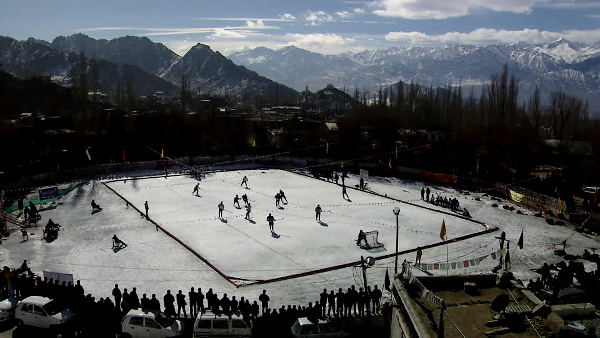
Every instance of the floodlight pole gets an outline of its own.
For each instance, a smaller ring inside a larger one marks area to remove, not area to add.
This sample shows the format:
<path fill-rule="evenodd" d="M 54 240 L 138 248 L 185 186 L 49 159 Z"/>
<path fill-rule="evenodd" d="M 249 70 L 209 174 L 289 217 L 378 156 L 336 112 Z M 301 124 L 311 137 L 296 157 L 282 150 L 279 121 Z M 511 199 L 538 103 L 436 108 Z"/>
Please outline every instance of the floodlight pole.
<path fill-rule="evenodd" d="M 393 211 L 396 217 L 396 240 L 395 263 L 394 274 L 396 275 L 398 272 L 398 250 L 399 232 L 399 222 L 398 218 L 400 210 L 401 209 L 397 206 L 395 207 L 394 207 Z"/>

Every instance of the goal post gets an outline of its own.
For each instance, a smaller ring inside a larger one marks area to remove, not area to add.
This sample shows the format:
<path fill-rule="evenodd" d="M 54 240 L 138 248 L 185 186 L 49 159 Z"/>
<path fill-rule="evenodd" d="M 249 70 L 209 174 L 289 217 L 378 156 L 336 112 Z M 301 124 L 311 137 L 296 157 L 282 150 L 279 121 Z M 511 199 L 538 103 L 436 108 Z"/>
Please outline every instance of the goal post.
<path fill-rule="evenodd" d="M 371 231 L 365 232 L 366 244 L 362 245 L 361 244 L 361 248 L 366 249 L 379 248 L 384 246 L 382 243 L 378 242 L 378 230 L 375 230 Z"/>

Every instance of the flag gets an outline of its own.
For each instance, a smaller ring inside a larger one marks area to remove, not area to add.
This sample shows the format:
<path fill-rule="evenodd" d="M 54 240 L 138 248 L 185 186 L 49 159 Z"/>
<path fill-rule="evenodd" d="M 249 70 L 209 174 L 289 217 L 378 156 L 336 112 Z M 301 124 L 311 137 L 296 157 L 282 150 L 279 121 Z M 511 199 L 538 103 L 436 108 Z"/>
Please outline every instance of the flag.
<path fill-rule="evenodd" d="M 511 266 L 511 260 L 509 251 L 507 251 L 507 253 L 505 257 L 505 264 L 506 270 L 510 270 Z"/>
<path fill-rule="evenodd" d="M 392 169 L 392 162 L 390 157 L 389 164 L 389 168 Z"/>
<path fill-rule="evenodd" d="M 252 141 L 252 147 L 256 147 L 256 141 L 254 138 Z"/>
<path fill-rule="evenodd" d="M 329 143 L 327 141 L 326 146 L 326 154 L 328 154 Z"/>
<path fill-rule="evenodd" d="M 125 151 L 126 150 L 122 149 L 122 155 L 123 161 L 126 161 Z"/>
<path fill-rule="evenodd" d="M 496 252 L 495 252 L 491 254 L 492 259 L 494 260 L 498 257 L 495 256 L 497 256 Z"/>
<path fill-rule="evenodd" d="M 386 271 L 384 283 L 384 289 L 389 291 L 390 289 L 390 281 L 388 269 L 386 267 Z"/>
<path fill-rule="evenodd" d="M 344 167 L 344 163 L 342 160 L 340 167 L 344 168 L 342 167 Z"/>
<path fill-rule="evenodd" d="M 561 198 L 560 200 L 560 196 L 559 195 L 558 202 L 558 208 L 561 213 L 563 212 L 563 208 Z"/>
<path fill-rule="evenodd" d="M 395 150 L 396 160 L 398 159 L 398 149 L 397 145 Z"/>
<path fill-rule="evenodd" d="M 476 171 L 477 174 L 479 170 L 479 157 L 477 160 Z"/>
<path fill-rule="evenodd" d="M 440 233 L 440 237 L 442 240 L 446 240 L 446 229 L 445 220 L 443 220 Z"/>
<path fill-rule="evenodd" d="M 164 147 L 163 145 L 161 152 L 161 158 L 164 158 Z"/>
<path fill-rule="evenodd" d="M 598 187 L 597 189 L 596 187 L 595 192 L 593 203 L 592 205 L 595 207 L 597 203 L 598 199 Z"/>
<path fill-rule="evenodd" d="M 86 148 L 86 154 L 88 158 L 89 161 L 93 160 L 91 158 L 90 152 L 89 154 L 89 148 Z"/>
<path fill-rule="evenodd" d="M 522 232 L 518 241 L 517 245 L 518 245 L 520 249 L 523 249 L 523 239 L 524 241 L 523 233 L 523 229 Z"/>

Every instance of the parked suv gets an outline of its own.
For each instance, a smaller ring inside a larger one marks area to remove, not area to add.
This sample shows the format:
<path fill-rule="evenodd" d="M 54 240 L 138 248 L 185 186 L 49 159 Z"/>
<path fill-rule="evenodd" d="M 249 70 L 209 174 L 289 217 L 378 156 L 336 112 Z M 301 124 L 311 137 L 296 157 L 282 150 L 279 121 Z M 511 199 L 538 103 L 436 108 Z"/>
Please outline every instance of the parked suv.
<path fill-rule="evenodd" d="M 314 338 L 318 337 L 323 338 L 335 338 L 348 337 L 351 335 L 349 333 L 345 332 L 340 328 L 335 326 L 331 323 L 327 321 L 323 320 L 319 320 L 311 321 L 305 317 L 301 317 L 303 318 L 298 318 L 291 328 L 292 335 L 296 338 Z"/>
<path fill-rule="evenodd" d="M 250 337 L 252 329 L 250 325 L 243 320 L 239 313 L 233 313 L 229 315 L 222 313 L 214 313 L 210 311 L 206 311 L 205 313 L 199 313 L 194 324 L 194 338 L 215 337 Z"/>
<path fill-rule="evenodd" d="M 68 325 L 73 315 L 71 311 L 59 302 L 46 297 L 36 296 L 31 296 L 22 300 L 17 307 L 15 311 L 15 315 L 17 326 L 29 326 L 54 330 L 55 331 L 59 331 Z"/>
<path fill-rule="evenodd" d="M 156 311 L 147 311 L 136 309 L 131 309 L 124 317 L 121 323 L 121 328 L 122 332 L 121 337 L 134 338 L 138 337 L 149 338 L 159 338 L 176 337 L 181 335 L 183 331 L 183 325 L 181 321 L 167 318 L 164 313 Z"/>

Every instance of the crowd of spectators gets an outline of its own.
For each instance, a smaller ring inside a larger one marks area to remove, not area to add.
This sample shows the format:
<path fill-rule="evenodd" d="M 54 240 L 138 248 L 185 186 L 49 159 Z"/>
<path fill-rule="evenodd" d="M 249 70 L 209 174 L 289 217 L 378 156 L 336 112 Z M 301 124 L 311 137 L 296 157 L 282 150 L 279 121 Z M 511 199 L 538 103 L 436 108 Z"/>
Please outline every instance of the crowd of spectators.
<path fill-rule="evenodd" d="M 210 309 L 213 313 L 227 315 L 238 314 L 247 322 L 259 327 L 287 332 L 297 318 L 304 317 L 311 319 L 331 319 L 345 317 L 375 315 L 380 314 L 382 292 L 377 286 L 357 289 L 353 284 L 345 293 L 341 287 L 337 291 L 324 289 L 321 293 L 314 296 L 315 301 L 303 306 L 299 304 L 276 307 L 270 306 L 271 300 L 265 290 L 253 301 L 242 297 L 230 296 L 226 293 L 220 295 L 210 287 L 205 294 L 201 288 L 196 289 L 192 287 L 187 293 L 180 290 L 174 295 L 169 289 L 161 299 L 154 294 L 149 297 L 144 292 L 140 298 L 136 287 L 121 289 L 117 283 L 112 291 L 112 297 L 101 298 L 97 299 L 85 291 L 78 279 L 74 285 L 70 282 L 60 282 L 51 278 L 42 278 L 32 272 L 25 261 L 19 268 L 3 267 L 2 290 L 4 295 L 22 299 L 34 295 L 43 296 L 55 300 L 72 310 L 75 318 L 73 326 L 78 333 L 105 336 L 116 334 L 120 329 L 120 322 L 124 315 L 132 309 L 138 309 L 163 312 L 167 318 L 191 319 Z"/>

